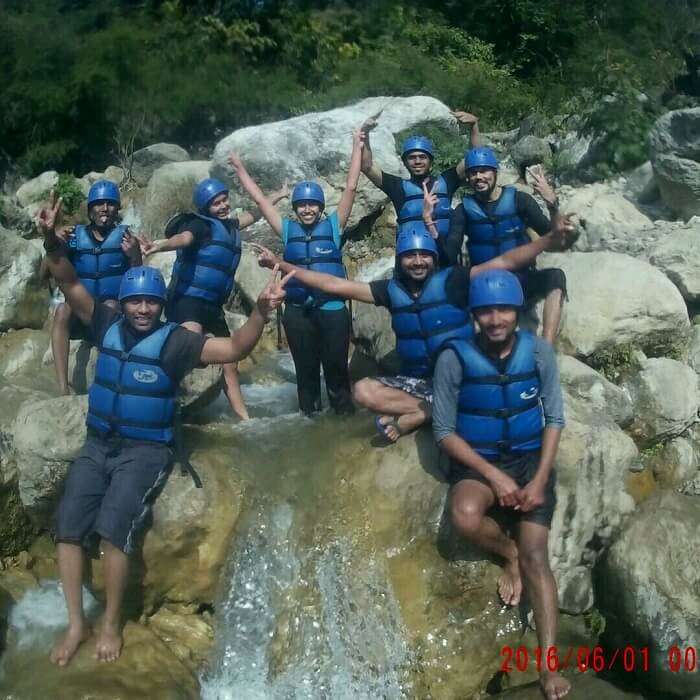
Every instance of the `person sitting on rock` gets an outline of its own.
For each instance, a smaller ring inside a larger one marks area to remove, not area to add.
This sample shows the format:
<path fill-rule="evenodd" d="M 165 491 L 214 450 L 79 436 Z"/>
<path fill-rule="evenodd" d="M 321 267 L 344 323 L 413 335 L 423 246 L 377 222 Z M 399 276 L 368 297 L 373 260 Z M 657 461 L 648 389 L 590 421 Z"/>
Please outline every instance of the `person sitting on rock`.
<path fill-rule="evenodd" d="M 497 590 L 505 605 L 518 605 L 524 585 L 533 608 L 539 645 L 543 649 L 556 648 L 558 604 L 556 584 L 548 562 L 548 535 L 556 500 L 553 464 L 564 423 L 562 394 L 555 354 L 549 343 L 517 328 L 519 312 L 525 301 L 518 277 L 502 269 L 491 269 L 472 277 L 468 301 L 478 330 L 474 338 L 450 340 L 437 358 L 434 376 L 433 433 L 441 449 L 451 458 L 450 516 L 458 532 L 476 545 L 503 558 L 506 564 Z M 551 700 L 565 696 L 570 684 L 546 663 L 540 679 L 544 695 Z M 517 523 L 517 540 L 512 539 L 491 516 L 491 509 L 501 509 Z"/>
<path fill-rule="evenodd" d="M 203 364 L 223 364 L 238 361 L 252 350 L 261 335 L 268 314 L 282 303 L 289 275 L 278 282 L 276 269 L 244 326 L 227 338 L 208 338 L 172 323 L 161 323 L 160 319 L 167 291 L 160 271 L 152 267 L 132 267 L 123 275 L 118 292 L 119 310 L 97 301 L 80 281 L 53 229 L 62 202 L 55 202 L 40 212 L 38 224 L 43 233 L 49 271 L 57 282 L 76 316 L 92 329 L 99 351 L 94 382 L 88 392 L 87 439 L 68 471 L 57 515 L 56 534 L 59 570 L 68 610 L 69 627 L 64 637 L 52 648 L 51 661 L 64 667 L 90 633 L 81 604 L 84 563 L 83 547 L 96 536 L 102 539 L 106 601 L 105 611 L 97 630 L 96 658 L 101 661 L 115 661 L 121 653 L 122 639 L 120 612 L 129 566 L 129 559 L 147 522 L 152 504 L 171 470 L 176 393 L 179 382 L 189 371 Z"/>
<path fill-rule="evenodd" d="M 469 184 L 473 190 L 473 195 L 465 196 L 461 204 L 452 212 L 447 239 L 444 248 L 446 256 L 452 265 L 460 258 L 465 233 L 467 237 L 467 250 L 472 264 L 481 264 L 530 240 L 526 230 L 530 228 L 540 235 L 545 235 L 552 225 L 532 196 L 511 186 L 497 185 L 498 159 L 490 148 L 473 148 L 466 153 L 464 161 Z M 526 302 L 530 304 L 541 298 L 545 299 L 543 315 L 543 337 L 553 344 L 557 334 L 563 301 L 566 296 L 566 280 L 563 270 L 556 268 L 537 270 L 532 264 L 516 271 L 525 291 Z M 536 188 L 546 202 L 551 214 L 557 211 L 557 197 L 542 175 L 534 175 Z M 439 211 L 439 202 L 436 198 L 435 211 Z M 439 234 L 439 220 L 434 225 Z"/>
<path fill-rule="evenodd" d="M 570 244 L 568 238 L 573 228 L 566 217 L 558 217 L 550 234 L 471 269 L 459 265 L 439 270 L 437 244 L 421 221 L 405 227 L 399 235 L 397 243 L 395 272 L 392 278 L 363 283 L 298 267 L 278 259 L 268 250 L 262 249 L 258 264 L 267 267 L 278 265 L 285 271 L 296 271 L 299 282 L 334 296 L 370 303 L 387 308 L 391 314 L 393 329 L 397 337 L 397 350 L 402 366 L 400 375 L 361 379 L 353 386 L 353 397 L 357 403 L 377 414 L 375 421 L 377 429 L 388 441 L 395 442 L 401 436 L 418 428 L 431 418 L 433 361 L 440 347 L 449 338 L 471 336 L 472 322 L 469 312 L 469 277 L 486 269 L 518 269 L 528 264 L 543 250 L 562 249 Z"/>
<path fill-rule="evenodd" d="M 90 187 L 87 199 L 89 225 L 78 225 L 61 233 L 61 239 L 67 247 L 67 254 L 75 268 L 79 279 L 94 299 L 116 308 L 118 291 L 122 276 L 130 267 L 141 265 L 142 261 L 137 238 L 131 234 L 127 226 L 119 223 L 120 193 L 116 184 L 106 180 L 99 180 Z M 94 342 L 88 326 L 84 325 L 74 313 L 68 303 L 62 303 L 56 308 L 51 331 L 51 344 L 58 386 L 61 394 L 69 395 L 68 370 L 69 340 L 76 339 Z"/>
<path fill-rule="evenodd" d="M 296 372 L 299 409 L 308 416 L 322 409 L 320 371 L 322 365 L 330 405 L 338 415 L 354 413 L 348 369 L 348 359 L 350 335 L 350 316 L 344 301 L 337 294 L 329 294 L 293 280 L 288 287 L 283 316 L 283 324 Z M 353 138 L 353 148 L 345 188 L 336 211 L 324 216 L 325 196 L 320 186 L 314 182 L 302 181 L 292 189 L 291 204 L 297 219 L 282 218 L 275 207 L 264 195 L 235 154 L 229 160 L 241 183 L 261 210 L 273 230 L 281 236 L 284 247 L 284 259 L 302 269 L 331 275 L 335 279 L 345 279 L 346 275 L 342 260 L 342 231 L 351 213 L 359 178 L 364 135 L 358 131 Z"/>
<path fill-rule="evenodd" d="M 401 156 L 403 163 L 411 176 L 406 179 L 383 171 L 374 163 L 368 134 L 378 125 L 378 116 L 366 120 L 360 129 L 367 135 L 362 160 L 362 171 L 372 183 L 384 192 L 391 200 L 397 214 L 397 237 L 403 225 L 421 220 L 423 205 L 423 185 L 427 185 L 438 198 L 434 216 L 438 233 L 438 248 L 440 252 L 440 265 L 444 267 L 453 264 L 444 254 L 442 248 L 448 234 L 452 199 L 454 194 L 466 178 L 465 166 L 463 161 L 434 177 L 431 173 L 435 154 L 432 142 L 424 136 L 418 135 L 411 136 L 403 142 Z M 459 122 L 471 125 L 471 146 L 477 146 L 479 141 L 478 118 L 469 112 L 457 111 L 452 113 Z"/>
<path fill-rule="evenodd" d="M 196 186 L 193 196 L 196 213 L 179 214 L 169 221 L 166 227 L 166 238 L 150 242 L 142 239 L 141 245 L 144 255 L 148 256 L 156 252 L 177 250 L 177 254 L 166 312 L 167 319 L 197 333 L 211 334 L 216 337 L 227 337 L 231 334 L 222 309 L 234 289 L 234 279 L 241 255 L 241 242 L 240 231 L 256 222 L 261 216 L 260 211 L 242 212 L 238 217 L 232 216 L 228 186 L 216 179 L 205 179 Z M 223 366 L 225 392 L 234 413 L 242 420 L 247 420 L 249 416 L 242 396 L 236 363 Z M 275 203 L 289 195 L 286 186 L 270 196 Z"/>

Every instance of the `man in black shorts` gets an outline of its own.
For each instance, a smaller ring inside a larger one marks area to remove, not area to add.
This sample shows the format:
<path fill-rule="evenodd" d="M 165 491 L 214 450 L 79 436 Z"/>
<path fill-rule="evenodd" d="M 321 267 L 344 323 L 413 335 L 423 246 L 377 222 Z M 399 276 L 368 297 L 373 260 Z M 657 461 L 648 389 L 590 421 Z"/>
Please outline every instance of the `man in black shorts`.
<path fill-rule="evenodd" d="M 69 626 L 65 635 L 53 648 L 50 659 L 60 667 L 67 664 L 90 632 L 82 607 L 83 548 L 95 535 L 102 539 L 106 601 L 105 611 L 96 632 L 96 658 L 101 661 L 115 661 L 121 653 L 122 641 L 120 611 L 129 568 L 129 555 L 134 551 L 148 519 L 152 504 L 165 482 L 172 464 L 173 429 L 177 387 L 184 375 L 201 364 L 222 364 L 236 361 L 250 352 L 260 337 L 268 314 L 283 302 L 286 279 L 276 283 L 276 270 L 244 326 L 227 338 L 207 338 L 175 324 L 160 322 L 167 291 L 160 271 L 152 267 L 133 267 L 123 275 L 118 293 L 120 311 L 96 301 L 79 280 L 54 229 L 61 201 L 41 211 L 37 225 L 44 232 L 47 266 L 77 317 L 90 328 L 99 347 L 95 379 L 88 392 L 87 440 L 69 470 L 57 515 L 56 534 L 59 569 L 68 610 Z"/>
<path fill-rule="evenodd" d="M 241 255 L 241 230 L 251 225 L 261 217 L 260 211 L 243 212 L 237 217 L 232 214 L 228 185 L 218 180 L 209 178 L 196 185 L 193 196 L 196 212 L 179 214 L 169 221 L 165 232 L 166 238 L 154 241 L 140 241 L 145 256 L 162 251 L 177 250 L 177 257 L 169 290 L 166 312 L 167 319 L 197 333 L 210 334 L 216 337 L 228 337 L 230 333 L 222 308 L 234 291 L 234 279 Z M 224 389 L 232 409 L 242 420 L 247 420 L 249 416 L 242 396 L 236 363 L 223 366 Z M 286 186 L 269 196 L 274 204 L 289 195 Z"/>
<path fill-rule="evenodd" d="M 443 246 L 448 234 L 452 199 L 454 194 L 466 178 L 465 166 L 463 161 L 436 176 L 432 176 L 432 167 L 435 153 L 431 140 L 421 135 L 411 136 L 402 143 L 401 158 L 410 175 L 408 179 L 384 172 L 374 163 L 370 143 L 369 133 L 377 126 L 377 117 L 366 120 L 360 129 L 367 134 L 363 151 L 362 171 L 374 185 L 383 191 L 390 199 L 397 213 L 397 238 L 403 226 L 422 221 L 423 199 L 423 191 L 424 185 L 436 194 L 435 218 L 438 234 L 439 263 L 442 268 L 456 263 L 448 261 L 443 252 Z M 459 122 L 471 125 L 471 144 L 476 147 L 479 139 L 478 118 L 467 112 L 457 111 L 452 113 Z"/>
<path fill-rule="evenodd" d="M 556 584 L 548 562 L 548 534 L 556 501 L 553 465 L 564 423 L 563 402 L 555 354 L 549 343 L 525 331 L 517 331 L 518 314 L 525 300 L 518 278 L 507 270 L 489 270 L 471 278 L 470 306 L 479 331 L 473 339 L 448 341 L 439 355 L 434 372 L 433 432 L 440 447 L 451 459 L 450 512 L 457 531 L 477 545 L 504 558 L 504 571 L 497 590 L 505 605 L 518 605 L 524 584 L 532 604 L 540 648 L 547 649 L 556 646 L 558 606 Z M 545 667 L 540 679 L 544 695 L 551 700 L 565 696 L 570 686 L 564 678 Z M 517 540 L 512 539 L 489 513 L 498 507 L 517 520 Z"/>
<path fill-rule="evenodd" d="M 532 196 L 513 187 L 497 185 L 498 160 L 492 150 L 487 148 L 472 148 L 465 156 L 467 179 L 474 193 L 465 197 L 452 213 L 445 248 L 445 255 L 452 265 L 459 259 L 465 234 L 467 235 L 467 248 L 472 265 L 484 263 L 490 259 L 530 240 L 525 229 L 530 228 L 540 235 L 546 234 L 551 228 L 551 223 Z M 566 280 L 563 270 L 555 268 L 538 270 L 531 264 L 517 271 L 525 293 L 526 304 L 530 304 L 539 299 L 545 298 L 543 317 L 543 337 L 553 344 L 558 329 L 563 301 L 566 296 Z M 556 196 L 545 198 L 551 214 L 557 211 Z"/>
<path fill-rule="evenodd" d="M 558 218 L 551 233 L 531 243 L 519 247 L 482 265 L 469 269 L 458 265 L 438 271 L 438 249 L 434 239 L 420 223 L 405 228 L 399 235 L 397 242 L 396 268 L 393 278 L 364 283 L 302 269 L 283 261 L 264 249 L 259 259 L 261 265 L 271 267 L 277 264 L 284 272 L 295 271 L 299 282 L 338 297 L 352 299 L 385 307 L 392 314 L 392 327 L 397 337 L 397 352 L 403 365 L 399 376 L 360 379 L 353 387 L 353 397 L 357 403 L 377 414 L 375 422 L 378 431 L 392 442 L 429 421 L 431 416 L 433 363 L 442 344 L 451 338 L 469 336 L 472 332 L 472 321 L 469 312 L 469 277 L 489 268 L 517 269 L 527 265 L 542 251 L 567 248 L 572 227 L 566 218 Z"/>

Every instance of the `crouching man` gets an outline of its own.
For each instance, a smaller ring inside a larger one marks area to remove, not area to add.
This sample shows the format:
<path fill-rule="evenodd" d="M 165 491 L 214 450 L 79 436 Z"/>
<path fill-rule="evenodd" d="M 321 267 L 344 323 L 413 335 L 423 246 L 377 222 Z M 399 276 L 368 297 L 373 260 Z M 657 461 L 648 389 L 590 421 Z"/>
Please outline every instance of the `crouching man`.
<path fill-rule="evenodd" d="M 52 662 L 64 667 L 90 633 L 83 611 L 82 592 L 85 542 L 95 534 L 103 541 L 106 608 L 96 633 L 96 658 L 101 661 L 115 661 L 121 653 L 122 637 L 120 612 L 129 566 L 129 554 L 135 550 L 153 502 L 168 477 L 171 466 L 176 393 L 180 380 L 195 367 L 208 364 L 223 364 L 238 361 L 252 351 L 262 332 L 267 316 L 284 301 L 284 286 L 291 275 L 278 282 L 276 268 L 245 325 L 228 338 L 208 338 L 172 323 L 162 323 L 160 319 L 167 292 L 161 273 L 156 268 L 140 266 L 125 271 L 118 293 L 119 310 L 95 300 L 78 278 L 53 228 L 61 206 L 61 200 L 40 212 L 38 224 L 44 235 L 47 265 L 75 315 L 93 331 L 99 352 L 94 383 L 89 389 L 86 442 L 69 469 L 57 516 L 56 535 L 60 575 L 68 610 L 69 630 L 51 651 Z"/>
<path fill-rule="evenodd" d="M 437 442 L 452 460 L 451 518 L 458 532 L 478 546 L 503 558 L 505 568 L 497 588 L 505 605 L 518 605 L 524 585 L 534 612 L 539 645 L 543 649 L 555 647 L 558 618 L 557 587 L 548 561 L 548 536 L 555 505 L 553 464 L 564 424 L 562 395 L 554 352 L 548 342 L 516 328 L 525 297 L 517 276 L 505 270 L 493 268 L 471 278 L 469 305 L 479 331 L 474 338 L 449 340 L 437 360 L 434 376 L 433 430 Z M 565 697 L 571 685 L 557 672 L 544 668 L 540 680 L 543 692 L 548 700 Z M 492 517 L 492 509 L 499 509 L 517 527 L 515 540 Z"/>

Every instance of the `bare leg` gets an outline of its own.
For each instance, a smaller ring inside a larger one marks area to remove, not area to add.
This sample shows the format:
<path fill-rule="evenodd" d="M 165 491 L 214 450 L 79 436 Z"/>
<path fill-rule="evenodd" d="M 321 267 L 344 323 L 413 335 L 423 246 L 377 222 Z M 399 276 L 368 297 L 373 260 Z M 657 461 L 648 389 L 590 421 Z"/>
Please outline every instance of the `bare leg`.
<path fill-rule="evenodd" d="M 242 420 L 249 420 L 250 416 L 245 405 L 240 386 L 238 370 L 237 369 L 237 363 L 223 364 L 223 372 L 225 392 L 234 413 Z"/>
<path fill-rule="evenodd" d="M 116 660 L 120 655 L 123 642 L 121 631 L 121 607 L 128 574 L 128 556 L 123 552 L 104 539 L 102 545 L 104 553 L 104 573 L 106 596 L 106 608 L 97 630 L 96 647 L 95 656 L 97 660 L 110 662 Z"/>
<path fill-rule="evenodd" d="M 353 398 L 360 405 L 376 413 L 381 414 L 380 422 L 384 425 L 389 425 L 386 432 L 388 438 L 394 442 L 401 436 L 418 428 L 431 418 L 431 410 L 429 405 L 423 400 L 413 396 L 402 390 L 389 387 L 374 379 L 367 378 L 359 381 L 353 387 Z M 396 427 L 388 424 L 396 417 Z"/>
<path fill-rule="evenodd" d="M 524 521 L 520 523 L 518 543 L 520 570 L 531 601 L 535 618 L 537 635 L 540 647 L 545 650 L 555 646 L 558 621 L 558 604 L 556 583 L 549 565 L 547 544 L 549 531 L 545 525 Z M 570 683 L 557 671 L 552 672 L 547 667 L 541 671 L 540 680 L 543 693 L 548 700 L 556 700 L 565 696 L 570 691 Z"/>
<path fill-rule="evenodd" d="M 495 503 L 494 493 L 488 485 L 472 479 L 459 481 L 452 490 L 450 507 L 453 522 L 457 530 L 467 539 L 483 549 L 501 556 L 505 561 L 503 574 L 498 583 L 498 594 L 506 605 L 518 605 L 522 591 L 522 585 L 518 563 L 518 549 L 514 540 L 507 536 L 496 522 L 485 514 Z"/>
<path fill-rule="evenodd" d="M 69 395 L 68 376 L 69 334 L 69 327 L 72 315 L 71 307 L 62 302 L 57 308 L 53 320 L 51 334 L 51 343 L 55 369 L 59 392 L 63 395 Z"/>
<path fill-rule="evenodd" d="M 547 295 L 545 299 L 543 311 L 543 336 L 549 343 L 553 345 L 555 341 L 559 326 L 563 301 L 563 295 L 562 290 L 557 288 L 550 291 Z"/>
<path fill-rule="evenodd" d="M 82 596 L 82 590 L 84 559 L 82 548 L 78 545 L 59 542 L 57 546 L 58 560 L 61 581 L 68 611 L 68 630 L 62 639 L 54 645 L 50 655 L 51 662 L 59 666 L 66 666 L 74 655 L 81 643 L 85 641 L 90 634 L 89 626 L 84 616 Z"/>

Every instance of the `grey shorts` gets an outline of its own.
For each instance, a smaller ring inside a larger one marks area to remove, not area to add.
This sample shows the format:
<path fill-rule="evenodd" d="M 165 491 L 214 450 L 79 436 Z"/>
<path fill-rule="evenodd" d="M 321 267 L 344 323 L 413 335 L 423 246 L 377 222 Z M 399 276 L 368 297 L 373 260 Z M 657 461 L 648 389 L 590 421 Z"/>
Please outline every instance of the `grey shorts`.
<path fill-rule="evenodd" d="M 433 392 L 432 379 L 427 379 L 411 377 L 403 375 L 376 377 L 376 380 L 388 387 L 398 389 L 407 393 L 412 396 L 425 401 L 431 405 L 433 401 Z"/>
<path fill-rule="evenodd" d="M 128 554 L 135 550 L 140 536 L 150 522 L 152 505 L 165 484 L 174 460 L 170 448 L 164 444 L 133 441 L 119 438 L 104 438 L 89 435 L 83 447 L 69 469 L 57 514 L 56 529 L 56 540 L 88 547 L 95 534 Z"/>
<path fill-rule="evenodd" d="M 534 510 L 522 513 L 511 508 L 502 508 L 497 504 L 490 510 L 497 511 L 508 520 L 512 519 L 540 524 L 550 527 L 556 504 L 556 496 L 555 492 L 556 474 L 552 469 L 544 491 L 544 503 Z M 533 479 L 539 465 L 540 452 L 538 450 L 508 464 L 501 464 L 495 463 L 495 465 L 509 476 L 522 488 Z M 453 485 L 463 480 L 474 480 L 485 484 L 490 487 L 489 481 L 479 472 L 468 467 L 453 463 L 448 477 L 451 484 Z"/>

